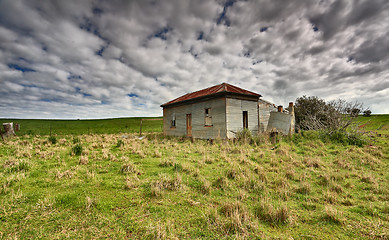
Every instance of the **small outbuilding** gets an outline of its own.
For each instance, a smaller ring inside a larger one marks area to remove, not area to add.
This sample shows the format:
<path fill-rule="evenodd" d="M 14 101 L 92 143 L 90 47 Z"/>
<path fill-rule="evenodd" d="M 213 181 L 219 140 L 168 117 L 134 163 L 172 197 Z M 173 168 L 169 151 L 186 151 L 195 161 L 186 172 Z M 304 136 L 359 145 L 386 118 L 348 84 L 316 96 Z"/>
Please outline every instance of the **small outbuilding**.
<path fill-rule="evenodd" d="M 274 104 L 261 99 L 261 95 L 226 83 L 223 83 L 218 85 L 184 95 L 166 103 L 161 105 L 163 109 L 163 127 L 164 135 L 173 136 L 182 136 L 205 139 L 226 138 L 234 138 L 236 133 L 244 129 L 248 129 L 253 134 L 257 134 L 268 130 L 268 125 L 277 126 L 277 124 L 268 124 L 271 118 L 271 111 L 278 111 Z M 290 113 L 284 113 L 289 119 L 284 121 L 290 121 L 290 117 Z M 281 132 L 291 132 L 291 127 L 287 125 L 290 129 Z"/>

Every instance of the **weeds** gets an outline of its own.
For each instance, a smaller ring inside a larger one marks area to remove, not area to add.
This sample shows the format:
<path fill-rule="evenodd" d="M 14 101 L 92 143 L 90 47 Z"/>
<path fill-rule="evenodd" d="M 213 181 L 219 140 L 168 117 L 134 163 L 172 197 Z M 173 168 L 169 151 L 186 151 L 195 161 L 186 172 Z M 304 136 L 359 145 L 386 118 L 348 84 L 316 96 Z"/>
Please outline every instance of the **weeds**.
<path fill-rule="evenodd" d="M 263 221 L 267 222 L 272 225 L 277 224 L 285 224 L 289 222 L 290 215 L 289 210 L 285 205 L 283 205 L 278 208 L 274 208 L 274 207 L 267 199 L 263 199 L 260 204 L 256 205 L 255 210 L 255 215 L 260 219 Z"/>
<path fill-rule="evenodd" d="M 158 197 L 162 196 L 164 190 L 171 190 L 169 191 L 179 190 L 182 186 L 182 179 L 180 175 L 176 175 L 173 177 L 168 177 L 170 176 L 163 174 L 159 174 L 159 179 L 155 181 L 150 184 L 151 190 L 151 196 Z"/>
<path fill-rule="evenodd" d="M 326 206 L 325 209 L 322 219 L 326 221 L 332 223 L 340 225 L 342 225 L 344 222 L 345 221 L 342 215 L 342 213 L 332 206 Z"/>
<path fill-rule="evenodd" d="M 131 162 L 128 162 L 124 163 L 121 167 L 120 172 L 124 174 L 133 173 L 138 173 L 138 171 L 135 165 Z"/>
<path fill-rule="evenodd" d="M 54 136 L 50 136 L 48 139 L 49 142 L 54 145 L 57 143 L 57 138 Z"/>
<path fill-rule="evenodd" d="M 78 156 L 80 156 L 82 154 L 83 148 L 81 144 L 77 144 L 73 146 L 72 149 L 72 154 Z"/>

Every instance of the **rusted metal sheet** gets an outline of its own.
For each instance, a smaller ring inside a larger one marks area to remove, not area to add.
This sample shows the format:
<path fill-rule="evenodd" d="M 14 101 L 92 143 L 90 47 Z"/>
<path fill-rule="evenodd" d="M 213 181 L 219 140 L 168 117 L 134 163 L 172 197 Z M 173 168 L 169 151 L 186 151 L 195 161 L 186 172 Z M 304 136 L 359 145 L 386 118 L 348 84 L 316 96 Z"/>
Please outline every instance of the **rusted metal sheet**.
<path fill-rule="evenodd" d="M 221 93 L 231 93 L 244 95 L 257 97 L 257 98 L 261 96 L 261 95 L 241 88 L 225 83 L 223 83 L 209 88 L 186 94 L 162 105 L 160 106 L 165 107 L 169 105 L 194 99 L 200 99 L 204 97 Z"/>

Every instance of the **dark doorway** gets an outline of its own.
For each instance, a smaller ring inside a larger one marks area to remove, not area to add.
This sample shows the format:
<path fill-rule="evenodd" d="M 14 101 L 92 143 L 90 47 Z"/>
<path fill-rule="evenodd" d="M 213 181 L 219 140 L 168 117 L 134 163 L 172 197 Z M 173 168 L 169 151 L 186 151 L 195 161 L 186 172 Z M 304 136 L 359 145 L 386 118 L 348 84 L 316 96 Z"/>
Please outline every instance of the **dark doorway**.
<path fill-rule="evenodd" d="M 248 128 L 248 111 L 243 111 L 243 128 L 246 129 Z"/>

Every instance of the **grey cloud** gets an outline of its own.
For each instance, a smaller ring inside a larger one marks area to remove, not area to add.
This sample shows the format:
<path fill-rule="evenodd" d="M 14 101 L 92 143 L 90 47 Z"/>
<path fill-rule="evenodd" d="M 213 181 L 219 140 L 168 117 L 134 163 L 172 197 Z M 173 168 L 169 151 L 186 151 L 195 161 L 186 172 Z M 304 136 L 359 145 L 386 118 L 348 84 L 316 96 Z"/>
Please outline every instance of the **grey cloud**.
<path fill-rule="evenodd" d="M 325 99 L 333 97 L 334 93 L 352 98 L 362 93 L 366 102 L 377 105 L 371 92 L 387 93 L 386 84 L 371 84 L 371 88 L 361 87 L 361 82 L 375 78 L 384 83 L 388 72 L 387 44 L 388 14 L 385 10 L 388 4 L 379 0 L 372 2 L 372 6 L 368 6 L 366 1 L 356 1 L 352 3 L 333 1 L 323 1 L 319 3 L 311 1 L 237 1 L 225 10 L 225 18 L 231 22 L 230 26 L 216 23 L 224 7 L 225 1 L 129 1 L 125 0 L 103 1 L 73 1 L 5 0 L 0 2 L 0 82 L 3 86 L 0 90 L 4 97 L 0 101 L 0 117 L 24 116 L 40 117 L 93 118 L 127 116 L 149 116 L 162 115 L 159 105 L 180 95 L 222 82 L 227 82 L 261 93 L 265 99 L 288 102 L 302 94 L 318 94 Z M 354 90 L 349 93 L 343 93 L 338 84 Z M 314 31 L 312 24 L 317 25 L 318 31 Z M 346 62 L 350 56 L 354 60 Z M 137 97 L 128 97 L 135 93 Z"/>
<path fill-rule="evenodd" d="M 375 39 L 368 39 L 363 42 L 357 50 L 356 48 L 356 52 L 353 56 L 357 62 L 361 62 L 365 63 L 372 62 L 378 62 L 389 59 L 389 32 L 386 33 L 386 34 Z"/>

